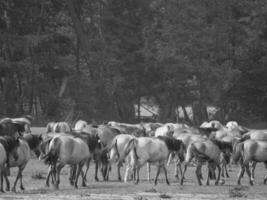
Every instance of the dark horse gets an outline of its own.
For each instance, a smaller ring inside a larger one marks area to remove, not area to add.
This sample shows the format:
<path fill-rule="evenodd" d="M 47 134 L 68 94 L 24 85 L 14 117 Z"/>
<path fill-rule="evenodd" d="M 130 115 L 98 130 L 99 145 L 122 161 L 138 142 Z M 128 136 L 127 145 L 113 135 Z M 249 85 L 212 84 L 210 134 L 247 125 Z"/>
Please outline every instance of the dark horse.
<path fill-rule="evenodd" d="M 11 136 L 21 136 L 24 131 L 25 133 L 25 124 L 21 123 L 17 123 L 13 121 L 11 121 L 13 120 L 9 118 L 5 118 L 1 120 L 0 121 L 0 136 L 8 135 Z"/>

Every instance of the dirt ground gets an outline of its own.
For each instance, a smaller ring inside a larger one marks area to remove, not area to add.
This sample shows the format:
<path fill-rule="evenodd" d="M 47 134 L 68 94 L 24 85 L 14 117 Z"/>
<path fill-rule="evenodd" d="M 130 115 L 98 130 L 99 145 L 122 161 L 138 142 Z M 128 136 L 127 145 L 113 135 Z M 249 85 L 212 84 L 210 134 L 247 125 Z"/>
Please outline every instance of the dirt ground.
<path fill-rule="evenodd" d="M 28 163 L 23 173 L 23 178 L 25 191 L 21 191 L 18 183 L 16 193 L 12 192 L 7 192 L 0 195 L 0 199 L 40 199 L 42 200 L 47 199 L 51 200 L 62 199 L 70 200 L 81 199 L 101 199 L 112 200 L 127 199 L 131 200 L 170 199 L 182 199 L 186 200 L 203 199 L 217 199 L 215 200 L 232 198 L 249 199 L 267 199 L 267 186 L 263 184 L 263 177 L 266 172 L 263 164 L 258 164 L 256 169 L 255 182 L 254 186 L 249 186 L 248 179 L 246 174 L 242 180 L 242 187 L 236 186 L 238 166 L 232 166 L 230 172 L 230 178 L 224 178 L 225 184 L 217 186 L 214 186 L 214 181 L 211 182 L 211 186 L 198 186 L 197 183 L 193 166 L 189 167 L 186 176 L 186 181 L 182 187 L 172 173 L 174 173 L 174 167 L 172 163 L 168 168 L 168 177 L 170 181 L 170 186 L 166 185 L 163 174 L 160 175 L 160 179 L 157 186 L 154 185 L 146 180 L 146 167 L 144 166 L 141 170 L 140 174 L 141 181 L 137 186 L 132 182 L 126 183 L 117 181 L 116 169 L 113 165 L 109 182 L 103 182 L 100 172 L 99 175 L 100 181 L 96 182 L 94 179 L 94 164 L 91 165 L 89 171 L 87 179 L 87 187 L 79 187 L 78 189 L 74 189 L 68 182 L 68 167 L 66 167 L 62 170 L 61 177 L 61 181 L 59 190 L 54 190 L 52 187 L 48 188 L 45 185 L 45 179 L 48 168 L 40 161 L 35 158 Z M 14 167 L 11 171 L 10 182 L 13 184 L 17 171 Z M 155 177 L 155 167 L 152 166 L 152 172 L 151 177 Z M 43 129 L 33 129 L 34 133 L 43 131 Z M 206 177 L 206 167 L 203 168 L 204 177 Z M 122 176 L 124 173 L 124 168 L 122 168 Z"/>

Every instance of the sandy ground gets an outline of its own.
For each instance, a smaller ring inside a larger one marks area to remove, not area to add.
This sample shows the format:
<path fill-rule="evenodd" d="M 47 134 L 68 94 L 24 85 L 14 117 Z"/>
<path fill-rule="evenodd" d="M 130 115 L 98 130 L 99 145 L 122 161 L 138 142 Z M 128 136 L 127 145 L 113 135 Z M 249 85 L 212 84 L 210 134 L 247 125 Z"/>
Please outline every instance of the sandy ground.
<path fill-rule="evenodd" d="M 246 174 L 242 180 L 242 187 L 236 186 L 238 166 L 231 166 L 230 178 L 224 178 L 225 182 L 225 185 L 214 186 L 214 181 L 211 181 L 211 186 L 198 186 L 195 175 L 195 169 L 193 166 L 189 167 L 186 176 L 186 181 L 182 187 L 173 175 L 174 167 L 172 163 L 168 168 L 168 175 L 171 185 L 167 186 L 161 173 L 158 185 L 156 186 L 146 180 L 146 167 L 142 167 L 140 174 L 141 180 L 138 186 L 131 182 L 127 183 L 117 181 L 116 169 L 113 165 L 109 182 L 103 182 L 100 172 L 99 175 L 100 181 L 98 182 L 94 181 L 94 164 L 91 165 L 88 175 L 87 187 L 79 187 L 78 189 L 74 189 L 68 182 L 68 167 L 66 167 L 62 170 L 61 177 L 61 181 L 59 190 L 55 190 L 52 188 L 47 188 L 45 185 L 45 178 L 48 168 L 40 161 L 34 158 L 27 165 L 23 173 L 23 178 L 25 191 L 21 191 L 18 183 L 16 193 L 12 192 L 7 192 L 0 195 L 0 199 L 39 199 L 43 200 L 47 199 L 51 200 L 62 199 L 70 200 L 83 199 L 99 199 L 112 200 L 127 199 L 131 200 L 162 199 L 183 199 L 187 200 L 202 199 L 229 199 L 233 197 L 241 199 L 267 199 L 267 186 L 263 184 L 263 177 L 266 172 L 263 164 L 258 164 L 256 169 L 255 184 L 253 187 L 249 186 L 248 179 Z M 10 181 L 12 186 L 14 181 L 17 171 L 14 167 L 11 171 Z M 33 133 L 41 133 L 44 129 L 34 128 Z M 155 177 L 155 167 L 152 166 L 152 172 L 151 177 Z M 204 177 L 206 177 L 206 167 L 203 168 Z M 124 168 L 122 168 L 122 176 L 124 173 Z"/>

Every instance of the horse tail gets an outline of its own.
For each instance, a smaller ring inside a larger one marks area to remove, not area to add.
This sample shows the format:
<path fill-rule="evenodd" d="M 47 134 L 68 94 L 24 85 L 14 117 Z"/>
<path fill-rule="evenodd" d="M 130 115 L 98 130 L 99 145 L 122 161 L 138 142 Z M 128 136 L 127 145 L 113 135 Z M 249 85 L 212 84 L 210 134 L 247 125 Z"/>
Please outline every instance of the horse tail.
<path fill-rule="evenodd" d="M 131 150 L 133 150 L 135 159 L 137 160 L 139 158 L 137 154 L 136 148 L 137 142 L 136 138 L 133 138 L 130 140 L 129 141 L 125 147 L 124 150 L 125 153 L 124 156 L 125 157 L 129 154 Z"/>
<path fill-rule="evenodd" d="M 237 162 L 244 154 L 244 144 L 243 142 L 241 143 L 237 143 L 235 146 L 234 151 L 232 157 L 233 162 Z"/>
<path fill-rule="evenodd" d="M 185 160 L 185 163 L 188 163 L 192 160 L 193 156 L 192 152 L 193 144 L 190 144 L 188 147 Z"/>
<path fill-rule="evenodd" d="M 51 142 L 50 147 L 48 152 L 43 158 L 45 164 L 50 164 L 48 165 L 55 164 L 57 162 L 59 155 L 59 153 L 60 139 L 56 137 L 57 138 L 54 138 Z"/>

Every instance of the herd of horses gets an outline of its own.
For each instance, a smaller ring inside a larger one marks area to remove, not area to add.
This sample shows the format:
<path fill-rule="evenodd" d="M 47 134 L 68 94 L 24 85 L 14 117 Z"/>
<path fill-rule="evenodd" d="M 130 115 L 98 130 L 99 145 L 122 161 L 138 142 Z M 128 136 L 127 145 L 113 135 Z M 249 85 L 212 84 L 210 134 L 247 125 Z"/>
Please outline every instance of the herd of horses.
<path fill-rule="evenodd" d="M 157 184 L 159 174 L 163 170 L 167 185 L 169 183 L 166 166 L 173 162 L 174 166 L 175 177 L 179 180 L 181 185 L 184 183 L 187 168 L 190 163 L 194 165 L 198 184 L 202 186 L 202 167 L 207 165 L 207 175 L 206 184 L 209 185 L 210 180 L 215 180 L 215 186 L 219 183 L 221 177 L 229 177 L 227 167 L 233 163 L 238 163 L 240 167 L 237 184 L 241 184 L 241 180 L 246 170 L 251 186 L 254 182 L 254 173 L 257 162 L 264 162 L 267 169 L 267 130 L 248 129 L 231 120 L 225 125 L 215 120 L 204 122 L 198 127 L 191 127 L 185 124 L 175 123 L 148 123 L 130 124 L 111 121 L 105 124 L 93 125 L 81 120 L 77 121 L 74 127 L 65 122 L 48 122 L 45 133 L 30 133 L 31 119 L 29 115 L 21 118 L 3 118 L 0 122 L 0 191 L 4 192 L 3 186 L 6 182 L 6 190 L 10 190 L 10 184 L 8 179 L 10 168 L 17 167 L 18 171 L 12 190 L 16 192 L 16 184 L 20 179 L 20 189 L 24 190 L 22 175 L 23 171 L 31 157 L 31 151 L 45 164 L 49 166 L 46 181 L 47 187 L 51 184 L 57 189 L 59 188 L 61 171 L 64 166 L 70 166 L 69 178 L 70 184 L 77 188 L 79 177 L 82 181 L 82 186 L 86 186 L 87 174 L 91 161 L 95 162 L 95 180 L 98 181 L 98 169 L 100 169 L 104 181 L 108 181 L 112 164 L 116 163 L 118 178 L 121 182 L 121 166 L 126 165 L 124 182 L 131 180 L 138 184 L 140 179 L 139 174 L 141 167 L 147 164 L 147 180 L 151 181 L 150 174 L 151 164 L 156 165 L 157 171 L 153 184 Z M 267 180 L 267 174 L 264 178 L 264 185 Z"/>

